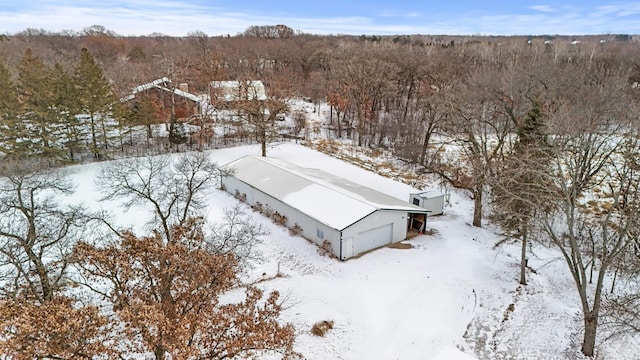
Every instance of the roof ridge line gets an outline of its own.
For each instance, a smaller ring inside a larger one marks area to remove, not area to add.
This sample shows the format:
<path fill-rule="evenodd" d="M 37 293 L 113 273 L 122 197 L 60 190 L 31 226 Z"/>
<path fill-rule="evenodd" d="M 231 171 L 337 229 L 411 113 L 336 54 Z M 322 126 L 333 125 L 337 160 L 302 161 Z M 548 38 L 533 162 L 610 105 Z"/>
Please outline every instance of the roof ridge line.
<path fill-rule="evenodd" d="M 373 207 L 375 209 L 380 209 L 379 205 L 369 201 L 354 193 L 341 188 L 332 184 L 328 184 L 322 179 L 314 178 L 316 177 L 311 178 L 305 174 L 301 174 L 292 172 L 285 168 L 276 164 L 271 164 L 294 175 L 317 184 L 333 191 L 335 191 L 352 199 Z M 301 168 L 302 169 L 310 169 L 317 170 L 332 176 L 336 176 L 318 168 L 306 168 L 299 165 L 288 162 L 288 163 Z M 276 158 L 270 158 L 253 156 L 261 160 L 266 159 L 284 160 Z M 354 183 L 355 185 L 372 190 L 372 191 L 379 192 L 374 189 L 368 187 Z M 352 180 L 344 179 L 350 182 Z M 359 197 L 353 196 L 355 195 Z"/>

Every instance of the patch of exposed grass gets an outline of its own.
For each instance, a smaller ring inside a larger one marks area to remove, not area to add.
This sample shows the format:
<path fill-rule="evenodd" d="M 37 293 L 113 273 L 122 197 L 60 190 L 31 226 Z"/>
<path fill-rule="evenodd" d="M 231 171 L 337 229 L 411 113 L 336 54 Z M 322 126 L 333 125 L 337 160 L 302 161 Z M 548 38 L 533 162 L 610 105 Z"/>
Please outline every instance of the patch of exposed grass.
<path fill-rule="evenodd" d="M 387 247 L 395 249 L 409 249 L 413 248 L 413 245 L 409 244 L 410 243 L 397 242 L 396 243 L 392 243 L 387 246 Z"/>

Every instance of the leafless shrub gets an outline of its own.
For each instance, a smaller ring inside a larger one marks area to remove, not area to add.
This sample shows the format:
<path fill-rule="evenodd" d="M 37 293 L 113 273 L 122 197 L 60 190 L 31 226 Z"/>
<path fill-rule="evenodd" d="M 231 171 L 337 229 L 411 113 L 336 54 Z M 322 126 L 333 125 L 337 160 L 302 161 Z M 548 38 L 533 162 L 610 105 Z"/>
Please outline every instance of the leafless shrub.
<path fill-rule="evenodd" d="M 274 212 L 274 210 L 267 206 L 266 205 L 263 209 L 262 213 L 267 217 L 271 218 L 273 216 Z"/>
<path fill-rule="evenodd" d="M 326 321 L 328 320 L 324 320 L 314 324 L 311 329 L 311 333 L 317 336 L 324 337 L 327 332 L 332 329 L 333 329 L 334 321 L 332 320 Z"/>
<path fill-rule="evenodd" d="M 331 257 L 333 256 L 331 245 L 330 241 L 326 240 L 324 240 L 318 249 L 318 253 L 321 255 Z"/>
<path fill-rule="evenodd" d="M 298 235 L 302 233 L 302 228 L 296 223 L 294 226 L 289 229 L 289 231 L 290 235 L 294 236 Z"/>
<path fill-rule="evenodd" d="M 260 213 L 264 213 L 262 212 L 264 211 L 262 203 L 258 202 L 256 202 L 256 203 L 252 205 L 252 209 Z"/>
<path fill-rule="evenodd" d="M 240 193 L 236 188 L 234 195 L 235 198 L 244 203 L 245 201 L 246 203 L 246 196 L 248 196 L 244 193 Z"/>
<path fill-rule="evenodd" d="M 283 226 L 285 226 L 287 221 L 287 217 L 286 216 L 281 214 L 276 211 L 271 216 L 272 220 L 277 224 Z"/>

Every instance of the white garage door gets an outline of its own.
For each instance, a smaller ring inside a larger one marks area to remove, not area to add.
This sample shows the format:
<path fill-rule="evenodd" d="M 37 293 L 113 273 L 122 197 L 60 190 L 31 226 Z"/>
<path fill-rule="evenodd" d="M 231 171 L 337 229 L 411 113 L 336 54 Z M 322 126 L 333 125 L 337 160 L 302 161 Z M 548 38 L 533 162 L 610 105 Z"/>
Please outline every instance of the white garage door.
<path fill-rule="evenodd" d="M 365 231 L 359 233 L 355 241 L 354 248 L 355 255 L 359 254 L 366 251 L 391 243 L 393 236 L 393 224 L 391 223 L 386 225 Z"/>

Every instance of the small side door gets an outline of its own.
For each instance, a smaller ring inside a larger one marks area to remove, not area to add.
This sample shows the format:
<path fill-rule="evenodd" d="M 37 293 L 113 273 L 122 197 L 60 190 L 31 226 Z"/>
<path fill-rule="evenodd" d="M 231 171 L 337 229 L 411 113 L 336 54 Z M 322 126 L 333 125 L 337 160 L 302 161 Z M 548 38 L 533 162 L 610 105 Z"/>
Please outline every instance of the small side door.
<path fill-rule="evenodd" d="M 353 251 L 354 239 L 353 237 L 349 237 L 342 240 L 342 260 L 348 259 L 349 258 L 353 256 Z"/>

